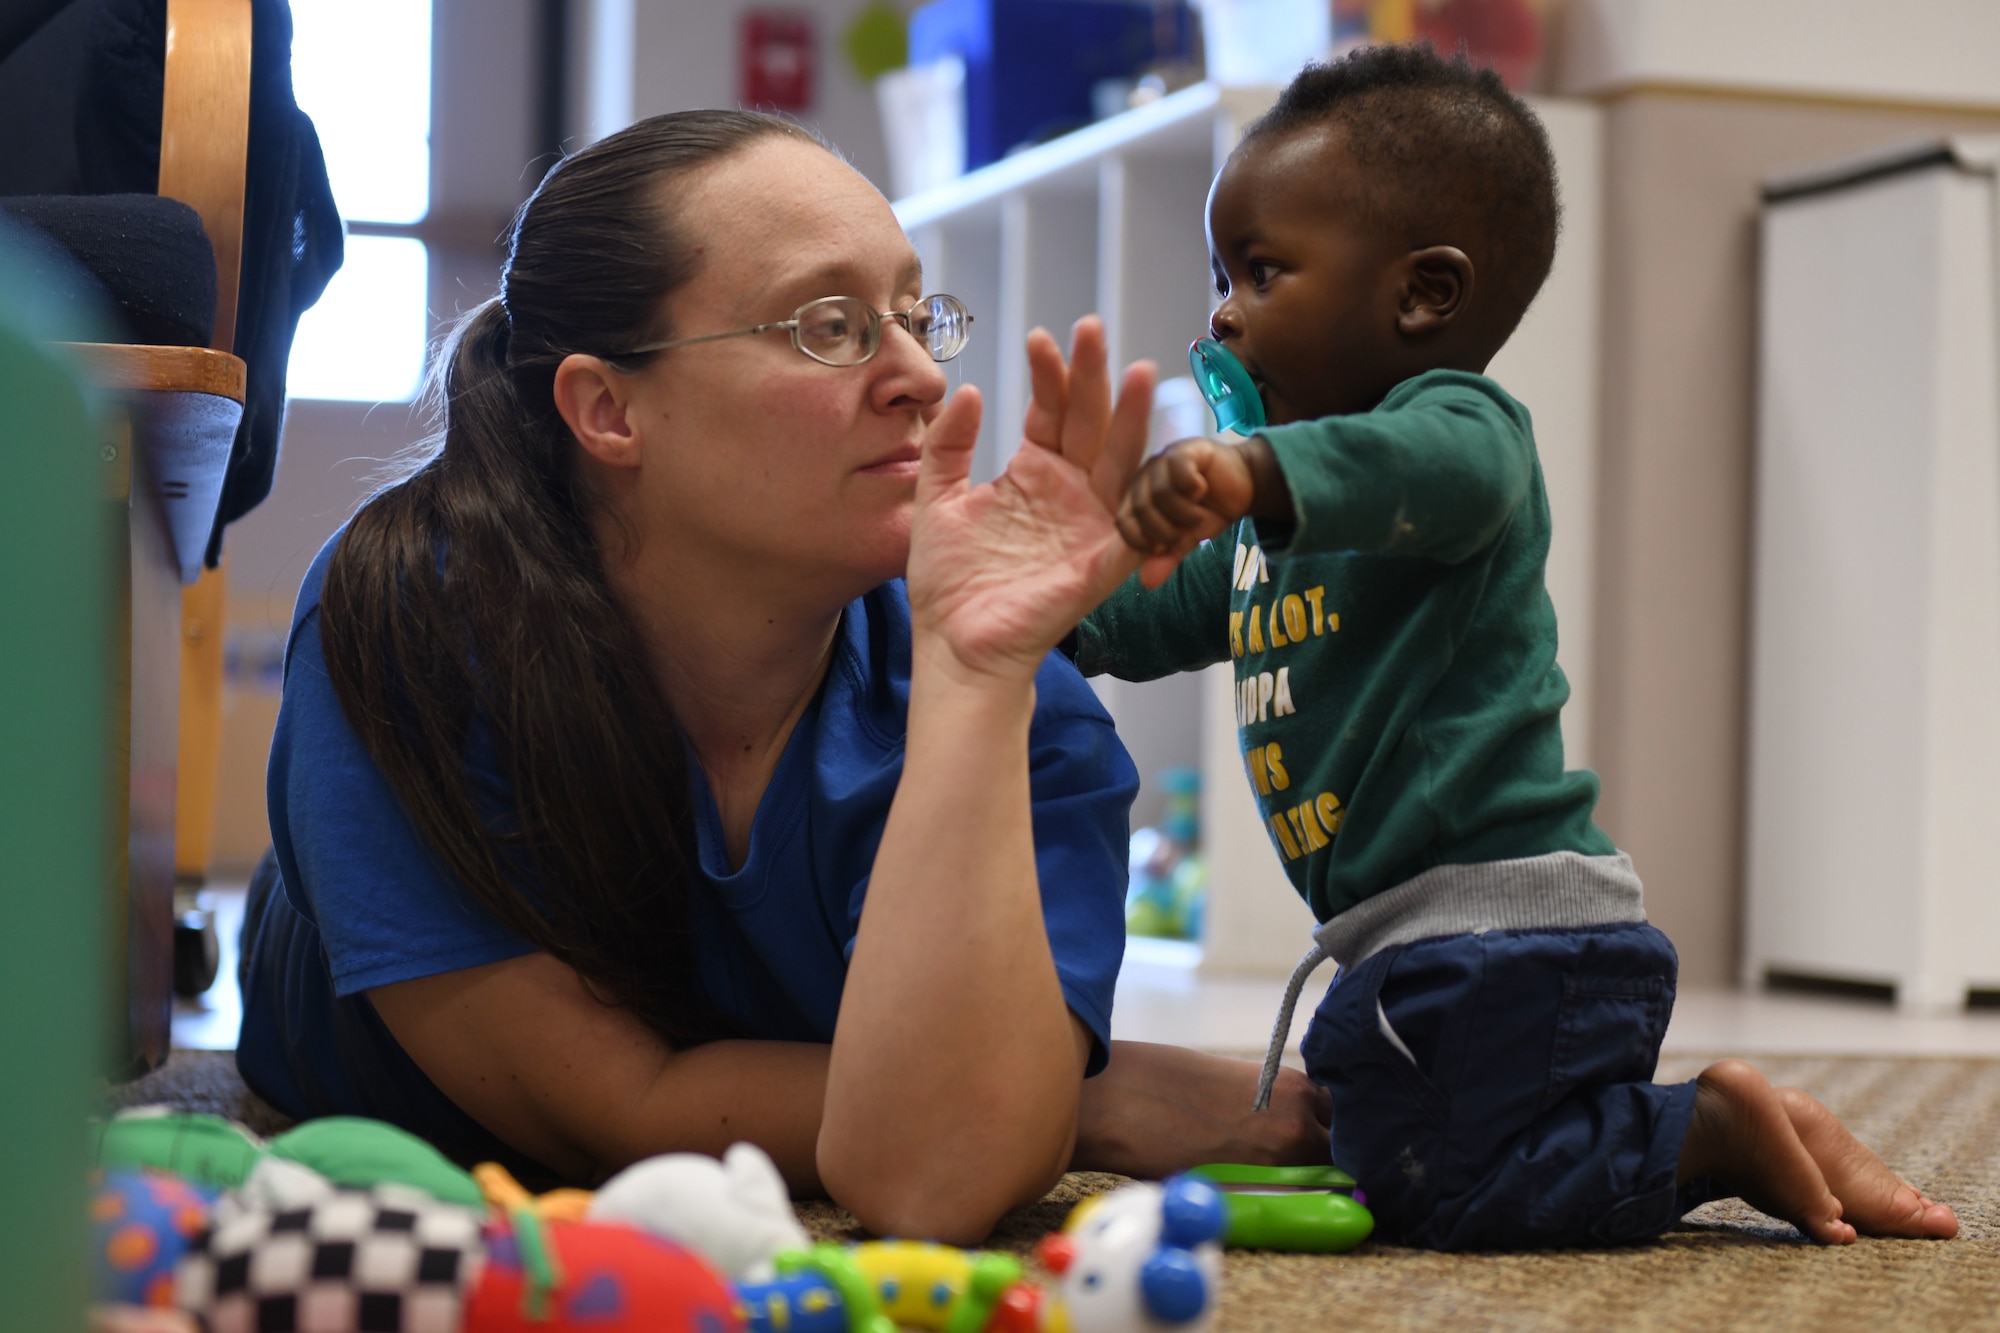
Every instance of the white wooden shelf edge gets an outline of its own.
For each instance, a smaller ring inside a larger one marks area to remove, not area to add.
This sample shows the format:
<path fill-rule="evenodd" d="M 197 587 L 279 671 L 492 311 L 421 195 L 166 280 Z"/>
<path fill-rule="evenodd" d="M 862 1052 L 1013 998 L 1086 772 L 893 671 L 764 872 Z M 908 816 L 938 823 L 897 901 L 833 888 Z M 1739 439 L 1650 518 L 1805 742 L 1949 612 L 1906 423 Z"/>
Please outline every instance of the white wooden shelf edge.
<path fill-rule="evenodd" d="M 895 202 L 893 208 L 906 231 L 943 222 L 977 211 L 997 210 L 1005 196 L 1027 188 L 1061 182 L 1095 189 L 1097 161 L 1109 155 L 1134 149 L 1207 146 L 1214 116 L 1222 92 L 1213 84 L 1201 83 L 985 166 L 943 186 Z"/>

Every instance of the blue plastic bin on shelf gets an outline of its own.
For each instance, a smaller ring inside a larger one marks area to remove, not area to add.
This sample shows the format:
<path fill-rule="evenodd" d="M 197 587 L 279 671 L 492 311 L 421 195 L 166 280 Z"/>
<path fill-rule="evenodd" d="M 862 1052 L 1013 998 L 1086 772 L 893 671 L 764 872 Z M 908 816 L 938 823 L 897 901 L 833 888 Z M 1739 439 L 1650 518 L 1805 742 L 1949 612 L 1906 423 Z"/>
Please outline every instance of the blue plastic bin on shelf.
<path fill-rule="evenodd" d="M 913 65 L 957 55 L 966 63 L 966 169 L 987 165 L 1020 144 L 1039 142 L 1092 120 L 1091 90 L 1100 80 L 1133 77 L 1153 62 L 1189 58 L 1194 22 L 1185 3 L 1155 3 L 1151 0 L 935 0 L 914 12 L 910 21 L 909 57 Z"/>

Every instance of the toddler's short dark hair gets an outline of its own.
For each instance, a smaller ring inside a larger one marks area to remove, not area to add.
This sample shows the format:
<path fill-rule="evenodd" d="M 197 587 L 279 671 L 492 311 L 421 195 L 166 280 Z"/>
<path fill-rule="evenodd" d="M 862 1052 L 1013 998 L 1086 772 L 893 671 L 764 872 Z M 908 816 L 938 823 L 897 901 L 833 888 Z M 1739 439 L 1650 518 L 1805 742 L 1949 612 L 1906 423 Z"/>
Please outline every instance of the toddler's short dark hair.
<path fill-rule="evenodd" d="M 1342 128 L 1345 146 L 1367 177 L 1355 204 L 1373 221 L 1420 234 L 1430 219 L 1475 227 L 1482 233 L 1486 254 L 1481 279 L 1497 299 L 1505 333 L 1511 331 L 1540 288 L 1552 264 L 1561 217 L 1554 161 L 1546 132 L 1535 114 L 1489 69 L 1475 69 L 1462 55 L 1444 60 L 1425 44 L 1367 46 L 1330 64 L 1310 64 L 1285 88 L 1274 108 L 1247 128 L 1245 142 L 1328 122 Z M 1452 243 L 1442 233 L 1425 243 Z"/>

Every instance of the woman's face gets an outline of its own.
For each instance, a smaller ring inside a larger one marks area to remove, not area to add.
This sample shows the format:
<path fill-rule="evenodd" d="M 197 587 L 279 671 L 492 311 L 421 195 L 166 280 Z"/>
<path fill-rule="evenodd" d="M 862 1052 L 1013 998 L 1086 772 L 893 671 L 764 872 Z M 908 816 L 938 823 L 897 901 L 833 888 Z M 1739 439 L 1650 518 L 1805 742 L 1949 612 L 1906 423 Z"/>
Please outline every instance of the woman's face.
<path fill-rule="evenodd" d="M 662 540 L 727 559 L 732 567 L 793 579 L 799 592 L 823 583 L 843 600 L 904 571 L 921 437 L 947 392 L 944 371 L 899 323 L 885 320 L 878 352 L 861 366 L 831 367 L 800 354 L 783 329 L 661 351 L 631 379 L 643 460 L 629 513 L 643 545 Z M 922 294 L 920 262 L 883 196 L 861 176 L 822 148 L 787 138 L 766 139 L 700 173 L 682 195 L 678 228 L 699 251 L 698 273 L 669 300 L 669 337 L 692 338 L 790 318 L 799 305 L 827 296 L 856 296 L 878 311 L 905 311 Z"/>

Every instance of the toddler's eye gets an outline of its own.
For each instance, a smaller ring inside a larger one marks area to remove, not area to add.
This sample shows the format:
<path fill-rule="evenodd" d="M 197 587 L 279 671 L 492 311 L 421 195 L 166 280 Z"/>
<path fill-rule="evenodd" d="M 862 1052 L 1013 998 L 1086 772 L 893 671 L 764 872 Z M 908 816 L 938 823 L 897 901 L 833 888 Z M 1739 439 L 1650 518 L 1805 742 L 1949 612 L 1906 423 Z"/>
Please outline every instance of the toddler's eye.
<path fill-rule="evenodd" d="M 1275 269 L 1272 265 L 1264 261 L 1253 261 L 1246 265 L 1248 274 L 1255 285 L 1261 287 L 1267 284 Z"/>

